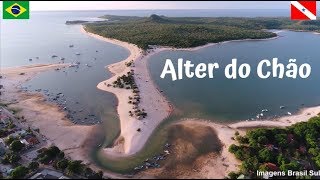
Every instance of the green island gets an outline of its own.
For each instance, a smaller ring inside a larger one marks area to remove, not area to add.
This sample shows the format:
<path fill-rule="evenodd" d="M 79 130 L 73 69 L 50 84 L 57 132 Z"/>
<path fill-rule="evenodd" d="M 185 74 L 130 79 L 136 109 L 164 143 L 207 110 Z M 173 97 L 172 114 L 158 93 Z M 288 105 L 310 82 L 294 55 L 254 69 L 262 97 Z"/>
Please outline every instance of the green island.
<path fill-rule="evenodd" d="M 275 18 L 258 17 L 256 18 L 222 17 L 171 17 L 161 16 L 153 14 L 149 17 L 123 16 L 106 15 L 101 17 L 108 20 L 106 21 L 91 23 L 85 25 L 86 30 L 105 37 L 112 38 L 138 45 L 141 49 L 148 49 L 149 45 L 168 46 L 178 48 L 184 48 L 200 46 L 209 43 L 216 43 L 230 40 L 253 39 L 264 39 L 278 36 L 274 33 L 265 30 L 278 29 L 287 29 L 297 31 L 309 31 L 320 32 L 320 21 L 293 21 L 288 18 L 281 17 Z"/>
<path fill-rule="evenodd" d="M 242 162 L 239 172 L 232 172 L 228 175 L 231 179 L 235 179 L 242 175 L 243 176 L 251 178 L 262 178 L 261 176 L 257 176 L 257 171 L 284 171 L 286 174 L 288 170 L 296 171 L 313 170 L 320 169 L 320 146 L 319 142 L 320 138 L 320 117 L 315 117 L 306 122 L 298 123 L 286 128 L 274 128 L 270 129 L 266 128 L 261 128 L 249 131 L 243 136 L 239 135 L 236 131 L 235 138 L 237 141 L 238 145 L 233 144 L 229 147 L 229 151 L 235 155 L 237 159 L 241 160 Z M 311 177 L 305 176 L 303 178 L 309 178 Z"/>

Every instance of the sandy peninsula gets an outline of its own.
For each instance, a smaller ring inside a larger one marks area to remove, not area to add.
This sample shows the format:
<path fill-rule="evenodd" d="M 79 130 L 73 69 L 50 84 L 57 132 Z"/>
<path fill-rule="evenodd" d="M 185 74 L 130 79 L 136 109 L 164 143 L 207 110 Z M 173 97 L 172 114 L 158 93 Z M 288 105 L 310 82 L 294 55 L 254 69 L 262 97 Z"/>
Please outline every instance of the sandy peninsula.
<path fill-rule="evenodd" d="M 121 132 L 118 138 L 115 142 L 113 148 L 105 148 L 105 153 L 112 156 L 112 157 L 133 155 L 141 150 L 154 130 L 171 112 L 171 107 L 169 103 L 166 99 L 160 92 L 152 81 L 147 68 L 147 60 L 150 55 L 145 56 L 142 50 L 135 45 L 117 40 L 103 37 L 92 33 L 88 32 L 82 27 L 82 31 L 90 36 L 98 39 L 107 42 L 124 47 L 130 51 L 130 56 L 126 59 L 117 63 L 109 65 L 107 68 L 113 75 L 111 78 L 99 83 L 97 88 L 114 94 L 117 97 L 118 101 L 117 111 L 120 119 Z M 129 89 L 125 89 L 115 88 L 111 86 L 109 88 L 108 84 L 112 84 L 118 77 L 126 74 L 132 70 L 135 70 L 134 78 L 139 90 L 141 99 L 139 104 L 139 108 L 144 109 L 148 114 L 146 118 L 139 120 L 135 117 L 129 116 L 129 111 L 133 111 L 133 105 L 128 103 L 129 96 L 133 97 L 133 92 Z M 130 67 L 125 66 L 125 62 L 134 61 L 134 66 Z M 142 131 L 137 131 L 139 129 Z"/>

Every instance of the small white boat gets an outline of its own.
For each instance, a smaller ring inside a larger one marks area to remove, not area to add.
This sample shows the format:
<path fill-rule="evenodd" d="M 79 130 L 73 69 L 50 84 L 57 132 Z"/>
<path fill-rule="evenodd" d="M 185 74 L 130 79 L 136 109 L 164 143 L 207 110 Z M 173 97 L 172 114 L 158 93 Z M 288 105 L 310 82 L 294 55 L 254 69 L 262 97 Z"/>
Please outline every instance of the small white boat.
<path fill-rule="evenodd" d="M 78 67 L 78 64 L 70 64 L 69 67 Z"/>
<path fill-rule="evenodd" d="M 268 109 L 264 109 L 260 112 L 268 112 Z"/>
<path fill-rule="evenodd" d="M 292 115 L 292 113 L 288 112 L 287 113 L 288 115 Z"/>
<path fill-rule="evenodd" d="M 280 106 L 280 109 L 284 109 L 286 107 L 284 106 Z"/>

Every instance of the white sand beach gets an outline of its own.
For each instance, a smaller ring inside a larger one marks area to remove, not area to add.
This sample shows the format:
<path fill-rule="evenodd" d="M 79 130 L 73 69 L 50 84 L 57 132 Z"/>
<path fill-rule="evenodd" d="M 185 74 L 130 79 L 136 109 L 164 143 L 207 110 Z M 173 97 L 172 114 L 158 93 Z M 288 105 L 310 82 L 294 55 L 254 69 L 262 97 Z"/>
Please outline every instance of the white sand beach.
<path fill-rule="evenodd" d="M 320 106 L 315 106 L 317 107 L 311 107 L 302 109 L 296 114 L 292 115 L 284 116 L 277 118 L 269 120 L 251 121 L 244 121 L 236 123 L 229 125 L 231 127 L 236 129 L 247 128 L 269 127 L 286 127 L 295 124 L 299 122 L 304 122 L 311 118 L 312 117 L 318 116 L 318 115 L 320 112 Z"/>
<path fill-rule="evenodd" d="M 37 73 L 53 69 L 58 68 L 63 68 L 69 65 L 71 65 L 66 63 L 64 64 L 40 64 L 24 66 L 16 67 L 2 68 L 1 70 L 1 74 L 6 75 L 11 75 L 15 76 L 20 74 L 21 73 L 30 73 L 33 75 Z"/>

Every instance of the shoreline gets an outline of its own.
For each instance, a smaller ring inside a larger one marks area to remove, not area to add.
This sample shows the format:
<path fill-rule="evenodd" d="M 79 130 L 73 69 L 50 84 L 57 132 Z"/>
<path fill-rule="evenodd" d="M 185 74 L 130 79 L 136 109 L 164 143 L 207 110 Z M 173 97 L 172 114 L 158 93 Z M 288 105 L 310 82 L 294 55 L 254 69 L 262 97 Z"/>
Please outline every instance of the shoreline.
<path fill-rule="evenodd" d="M 320 110 L 320 106 L 314 106 L 312 107 L 308 107 L 301 109 L 296 113 L 292 115 L 281 116 L 281 117 L 270 119 L 261 120 L 247 121 L 243 121 L 230 124 L 228 125 L 231 127 L 236 129 L 240 129 L 244 128 L 244 129 L 248 128 L 271 127 L 277 127 L 281 128 L 293 125 L 300 122 L 304 122 L 315 116 L 319 116 Z"/>
<path fill-rule="evenodd" d="M 41 64 L 27 65 L 15 67 L 11 67 L 1 68 L 1 74 L 8 75 L 18 75 L 18 73 L 26 73 L 37 74 L 37 73 L 45 71 L 54 69 L 55 68 L 60 68 L 58 67 L 64 68 L 70 65 L 70 63 L 59 64 L 59 63 L 57 64 Z"/>
<path fill-rule="evenodd" d="M 277 34 L 284 31 L 276 31 L 278 32 L 273 32 L 278 35 L 277 36 L 269 38 L 263 39 L 246 39 L 232 40 L 224 41 L 216 43 L 208 43 L 204 45 L 194 47 L 186 48 L 179 48 L 163 46 L 150 46 L 153 48 L 148 51 L 152 50 L 151 51 L 151 55 L 154 55 L 161 52 L 166 50 L 173 51 L 197 51 L 202 49 L 205 48 L 218 45 L 234 42 L 238 42 L 253 41 L 265 41 L 277 39 L 281 37 Z M 149 52 L 148 55 L 150 54 Z M 153 51 L 155 52 L 152 52 Z"/>
<path fill-rule="evenodd" d="M 3 90 L 1 89 L 2 96 L 1 99 L 2 102 L 9 103 L 8 107 L 19 110 L 17 114 L 19 116 L 24 116 L 26 120 L 25 124 L 33 128 L 39 128 L 41 135 L 45 138 L 47 145 L 53 144 L 57 146 L 73 159 L 80 159 L 87 163 L 91 162 L 86 152 L 84 144 L 91 133 L 95 131 L 96 126 L 80 125 L 75 125 L 64 116 L 66 116 L 65 112 L 61 111 L 55 103 L 48 102 L 43 94 L 35 92 L 25 92 L 21 90 L 20 85 L 30 80 L 42 72 L 53 70 L 56 68 L 66 68 L 70 64 L 37 64 L 35 65 L 30 65 L 18 67 L 2 68 L 1 70 Z"/>

